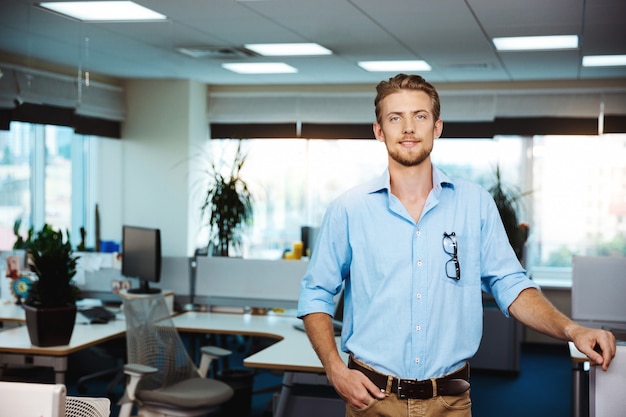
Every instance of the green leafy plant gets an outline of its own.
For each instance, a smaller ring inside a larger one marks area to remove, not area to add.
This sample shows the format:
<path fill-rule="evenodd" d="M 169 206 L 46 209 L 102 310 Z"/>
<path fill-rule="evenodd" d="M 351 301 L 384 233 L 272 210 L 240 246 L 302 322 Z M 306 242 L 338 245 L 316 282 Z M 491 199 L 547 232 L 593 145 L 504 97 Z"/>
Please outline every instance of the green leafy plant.
<path fill-rule="evenodd" d="M 28 249 L 28 245 L 29 245 L 32 238 L 34 232 L 34 228 L 31 226 L 28 230 L 27 238 L 25 240 L 20 233 L 20 231 L 22 220 L 18 218 L 14 223 L 13 230 L 15 237 L 16 235 L 16 240 L 12 248 L 16 250 L 23 249 Z"/>
<path fill-rule="evenodd" d="M 510 243 L 516 253 L 518 259 L 522 260 L 524 247 L 526 241 L 528 236 L 529 228 L 527 224 L 519 222 L 518 217 L 519 201 L 523 196 L 523 194 L 506 186 L 502 180 L 500 170 L 498 165 L 495 172 L 495 184 L 488 189 L 495 202 L 499 212 Z"/>
<path fill-rule="evenodd" d="M 78 256 L 73 256 L 68 230 L 65 234 L 65 240 L 62 232 L 54 230 L 50 225 L 45 224 L 41 230 L 36 233 L 29 244 L 28 251 L 29 266 L 39 279 L 32 283 L 25 303 L 32 306 L 47 308 L 74 305 L 80 294 L 78 287 L 72 281 L 75 274 Z"/>
<path fill-rule="evenodd" d="M 206 173 L 209 177 L 209 186 L 204 196 L 201 211 L 202 218 L 205 219 L 210 231 L 209 239 L 214 248 L 214 254 L 221 256 L 228 256 L 231 245 L 236 248 L 241 245 L 241 234 L 245 226 L 251 224 L 253 216 L 252 196 L 247 184 L 241 177 L 241 171 L 246 160 L 246 155 L 241 152 L 241 140 L 238 145 L 229 175 L 223 176 L 220 168 L 212 161 Z"/>

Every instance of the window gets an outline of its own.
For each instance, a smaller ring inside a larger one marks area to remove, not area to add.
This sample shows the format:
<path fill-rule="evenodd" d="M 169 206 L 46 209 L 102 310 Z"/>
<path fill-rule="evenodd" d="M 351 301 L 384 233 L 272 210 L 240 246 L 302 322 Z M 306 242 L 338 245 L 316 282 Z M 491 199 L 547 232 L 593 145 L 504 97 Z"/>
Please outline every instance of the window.
<path fill-rule="evenodd" d="M 70 231 L 74 247 L 80 242 L 80 227 L 86 227 L 86 207 L 93 207 L 92 201 L 84 196 L 93 196 L 93 192 L 88 192 L 88 155 L 92 157 L 96 146 L 91 146 L 94 137 L 75 135 L 72 128 L 46 125 L 12 122 L 10 131 L 0 131 L 0 211 L 0 250 L 11 249 L 15 240 L 13 229 L 16 219 L 21 221 L 20 234 L 25 235 L 32 224 L 37 230 L 45 223 L 51 224 L 56 228 Z"/>
<path fill-rule="evenodd" d="M 452 176 L 468 178 L 488 188 L 495 182 L 495 169 L 499 166 L 504 184 L 520 193 L 519 220 L 530 224 L 526 252 L 526 266 L 534 277 L 546 276 L 547 271 L 569 280 L 572 254 L 599 255 L 615 254 L 626 256 L 626 135 L 576 136 L 497 137 L 493 139 L 437 139 L 432 156 L 433 163 Z M 299 239 L 301 226 L 319 226 L 328 203 L 346 189 L 379 175 L 386 167 L 387 159 L 384 145 L 374 140 L 353 140 L 253 139 L 244 141 L 243 149 L 249 155 L 241 174 L 253 191 L 255 202 L 254 225 L 244 238 L 243 257 L 277 259 Z M 216 158 L 224 155 L 224 148 L 234 153 L 238 141 L 230 140 L 213 140 L 208 142 Z"/>
<path fill-rule="evenodd" d="M 301 240 L 301 226 L 318 226 L 330 201 L 352 186 L 381 174 L 386 165 L 386 154 L 383 143 L 373 140 L 342 140 L 261 139 L 244 141 L 242 150 L 248 155 L 241 174 L 252 191 L 254 198 L 254 222 L 252 228 L 244 235 L 243 256 L 247 258 L 278 259 L 294 242 Z M 220 160 L 229 161 L 228 155 L 234 155 L 238 140 L 210 140 L 207 155 L 212 155 L 218 167 Z M 206 245 L 206 233 L 201 235 L 198 241 L 199 246 Z M 230 168 L 226 162 L 225 169 Z"/>
<path fill-rule="evenodd" d="M 534 209 L 534 233 L 531 229 L 529 263 L 539 267 L 571 267 L 571 255 L 617 255 L 626 256 L 626 134 L 594 136 L 535 136 L 533 143 L 533 175 L 532 202 Z"/>

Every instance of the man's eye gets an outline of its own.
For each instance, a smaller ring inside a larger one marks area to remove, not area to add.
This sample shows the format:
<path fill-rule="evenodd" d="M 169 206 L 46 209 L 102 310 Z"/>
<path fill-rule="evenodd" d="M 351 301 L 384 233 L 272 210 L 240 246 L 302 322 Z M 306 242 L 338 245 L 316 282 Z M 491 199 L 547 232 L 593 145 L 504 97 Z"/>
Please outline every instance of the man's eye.
<path fill-rule="evenodd" d="M 401 119 L 397 116 L 393 116 L 388 119 L 392 122 L 396 122 L 400 120 Z"/>
<path fill-rule="evenodd" d="M 419 114 L 415 117 L 419 120 L 423 120 L 426 119 L 426 116 L 422 114 Z"/>

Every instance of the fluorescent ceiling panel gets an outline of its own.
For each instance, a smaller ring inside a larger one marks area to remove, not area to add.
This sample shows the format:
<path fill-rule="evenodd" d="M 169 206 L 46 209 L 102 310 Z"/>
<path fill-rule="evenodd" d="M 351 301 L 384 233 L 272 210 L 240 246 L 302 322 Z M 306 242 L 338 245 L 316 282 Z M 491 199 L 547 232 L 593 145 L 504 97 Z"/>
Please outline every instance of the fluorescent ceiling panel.
<path fill-rule="evenodd" d="M 581 64 L 585 67 L 613 66 L 626 66 L 626 55 L 598 55 L 594 56 L 584 56 Z"/>
<path fill-rule="evenodd" d="M 38 3 L 41 7 L 81 21 L 133 21 L 164 20 L 168 18 L 163 15 L 131 1 L 81 1 L 79 2 L 46 2 Z"/>
<path fill-rule="evenodd" d="M 279 43 L 275 44 L 248 44 L 244 45 L 245 48 L 264 56 L 306 56 L 331 55 L 332 51 L 318 44 L 312 43 Z"/>
<path fill-rule="evenodd" d="M 381 72 L 404 71 L 430 71 L 432 67 L 422 60 L 411 60 L 407 61 L 364 61 L 358 62 L 358 66 L 370 72 Z"/>
<path fill-rule="evenodd" d="M 291 73 L 296 73 L 297 69 L 284 63 L 223 63 L 222 67 L 231 71 L 242 74 L 268 74 Z"/>
<path fill-rule="evenodd" d="M 558 36 L 535 36 L 511 37 L 493 38 L 493 42 L 497 50 L 502 51 L 517 51 L 540 50 L 578 49 L 578 35 L 560 35 Z"/>

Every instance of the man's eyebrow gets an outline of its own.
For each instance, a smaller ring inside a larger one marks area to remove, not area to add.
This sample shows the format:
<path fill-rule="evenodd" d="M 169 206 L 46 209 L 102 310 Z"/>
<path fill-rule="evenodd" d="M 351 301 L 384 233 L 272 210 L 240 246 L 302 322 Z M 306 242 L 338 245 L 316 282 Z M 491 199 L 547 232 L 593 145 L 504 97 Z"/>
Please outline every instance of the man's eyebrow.
<path fill-rule="evenodd" d="M 385 114 L 388 116 L 393 115 L 398 115 L 407 114 L 405 113 L 411 114 L 426 113 L 430 114 L 430 111 L 426 109 L 419 109 L 417 110 L 412 110 L 408 112 L 400 111 L 391 111 Z"/>

